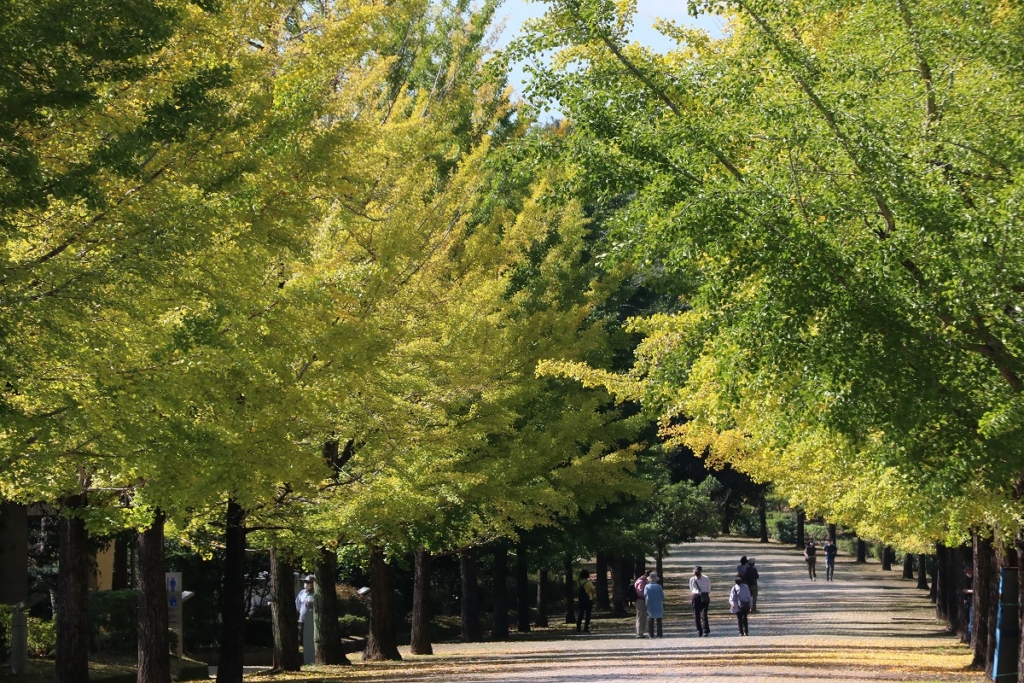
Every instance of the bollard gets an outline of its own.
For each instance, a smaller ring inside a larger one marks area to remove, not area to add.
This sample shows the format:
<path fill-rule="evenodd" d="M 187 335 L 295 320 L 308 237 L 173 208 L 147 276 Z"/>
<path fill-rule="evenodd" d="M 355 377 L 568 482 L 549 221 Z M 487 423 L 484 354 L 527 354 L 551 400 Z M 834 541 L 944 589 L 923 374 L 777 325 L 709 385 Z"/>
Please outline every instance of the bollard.
<path fill-rule="evenodd" d="M 26 673 L 27 665 L 28 636 L 27 619 L 23 610 L 17 607 L 12 610 L 11 631 L 11 656 L 10 663 L 12 674 L 19 675 Z"/>

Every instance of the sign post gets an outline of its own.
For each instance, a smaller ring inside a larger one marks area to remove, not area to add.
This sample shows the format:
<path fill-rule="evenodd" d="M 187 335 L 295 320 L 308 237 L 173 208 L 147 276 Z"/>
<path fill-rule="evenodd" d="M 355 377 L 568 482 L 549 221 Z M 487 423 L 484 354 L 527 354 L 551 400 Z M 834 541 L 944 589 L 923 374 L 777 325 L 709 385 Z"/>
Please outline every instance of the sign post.
<path fill-rule="evenodd" d="M 303 665 L 311 665 L 315 663 L 315 625 L 314 608 L 310 608 L 306 614 L 302 626 L 303 648 Z"/>
<path fill-rule="evenodd" d="M 175 649 L 175 653 L 179 661 L 183 658 L 183 617 L 182 576 L 180 572 L 165 572 L 168 614 L 168 628 L 177 635 L 177 641 Z"/>
<path fill-rule="evenodd" d="M 1017 669 L 1020 632 L 1019 628 L 1018 573 L 1016 568 L 1002 568 L 1000 572 L 999 593 L 999 602 L 997 614 L 996 643 L 992 676 L 992 681 L 1009 683 L 1017 681 L 1018 676 Z"/>

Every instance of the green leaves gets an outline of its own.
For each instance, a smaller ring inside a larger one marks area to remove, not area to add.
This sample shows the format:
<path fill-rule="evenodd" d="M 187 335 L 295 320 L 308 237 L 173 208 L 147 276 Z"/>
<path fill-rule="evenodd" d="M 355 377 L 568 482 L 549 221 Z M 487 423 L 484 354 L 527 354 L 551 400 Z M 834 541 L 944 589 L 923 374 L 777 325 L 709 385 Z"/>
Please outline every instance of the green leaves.
<path fill-rule="evenodd" d="M 1024 467 L 1024 453 L 1008 440 L 1023 427 L 1015 416 L 1024 346 L 1019 316 L 1018 266 L 1024 263 L 1014 188 L 1021 130 L 1008 113 L 1020 107 L 1020 72 L 995 55 L 1021 17 L 1002 3 L 985 3 L 966 9 L 955 3 L 767 2 L 745 0 L 728 4 L 732 32 L 718 41 L 695 36 L 666 56 L 623 45 L 610 13 L 599 20 L 591 6 L 558 3 L 515 48 L 517 56 L 555 49 L 549 67 L 537 67 L 545 97 L 558 99 L 570 120 L 560 156 L 595 213 L 607 215 L 613 253 L 638 263 L 646 283 L 680 296 L 682 310 L 634 324 L 648 336 L 627 378 L 566 364 L 548 369 L 604 385 L 622 397 L 642 396 L 648 406 L 664 412 L 664 436 L 777 485 L 796 502 L 912 546 L 946 536 L 953 541 L 972 523 L 1007 520 L 1004 502 Z M 897 503 L 927 499 L 914 520 L 893 512 Z M 693 4 L 691 10 L 724 11 L 722 4 Z M 822 493 L 828 481 L 843 482 L 835 495 Z"/>

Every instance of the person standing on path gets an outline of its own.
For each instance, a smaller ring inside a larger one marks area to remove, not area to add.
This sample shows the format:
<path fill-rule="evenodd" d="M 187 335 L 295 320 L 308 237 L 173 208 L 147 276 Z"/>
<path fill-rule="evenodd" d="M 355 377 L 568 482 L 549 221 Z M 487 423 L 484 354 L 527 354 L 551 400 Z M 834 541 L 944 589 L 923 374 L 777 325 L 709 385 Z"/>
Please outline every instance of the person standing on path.
<path fill-rule="evenodd" d="M 816 551 L 817 549 L 813 540 L 812 540 L 805 546 L 804 557 L 808 569 L 809 577 L 812 581 L 816 579 Z"/>
<path fill-rule="evenodd" d="M 747 569 L 744 575 L 745 581 L 751 595 L 751 612 L 757 612 L 757 606 L 758 584 L 759 573 L 756 567 L 756 558 L 750 557 L 747 563 Z"/>
<path fill-rule="evenodd" d="M 835 561 L 837 553 L 837 545 L 830 539 L 828 539 L 823 547 L 826 563 L 826 581 L 833 581 L 834 579 Z"/>
<path fill-rule="evenodd" d="M 694 574 L 689 581 L 691 600 L 695 623 L 699 637 L 710 636 L 708 620 L 708 609 L 710 602 L 710 592 L 711 588 L 709 578 L 702 573 L 702 567 L 698 564 L 694 569 Z"/>
<path fill-rule="evenodd" d="M 578 600 L 579 606 L 576 627 L 576 632 L 589 632 L 593 604 L 596 594 L 596 590 L 590 578 L 590 574 L 588 570 L 584 569 L 579 573 L 578 586 Z"/>
<path fill-rule="evenodd" d="M 635 630 L 637 638 L 642 638 L 646 635 L 647 627 L 648 613 L 646 605 L 645 594 L 645 588 L 648 582 L 648 576 L 649 572 L 644 572 L 634 581 L 634 589 L 639 599 L 635 600 L 636 612 L 636 621 Z"/>
<path fill-rule="evenodd" d="M 644 588 L 644 596 L 648 617 L 648 624 L 649 636 L 652 638 L 656 637 L 661 639 L 662 635 L 664 610 L 664 592 L 662 586 L 658 583 L 659 577 L 655 572 L 651 572 L 648 578 L 648 582 Z M 655 636 L 655 626 L 656 624 L 657 630 Z"/>
<path fill-rule="evenodd" d="M 743 636 L 749 635 L 748 630 L 748 614 L 751 609 L 751 595 L 748 586 L 746 585 L 742 576 L 737 575 L 734 586 L 731 588 L 729 600 L 730 607 L 730 611 L 737 615 L 739 634 Z"/>
<path fill-rule="evenodd" d="M 298 614 L 299 634 L 299 640 L 303 643 L 303 631 L 306 618 L 314 608 L 314 575 L 310 574 L 304 578 L 304 587 L 298 594 L 295 601 L 295 606 Z"/>

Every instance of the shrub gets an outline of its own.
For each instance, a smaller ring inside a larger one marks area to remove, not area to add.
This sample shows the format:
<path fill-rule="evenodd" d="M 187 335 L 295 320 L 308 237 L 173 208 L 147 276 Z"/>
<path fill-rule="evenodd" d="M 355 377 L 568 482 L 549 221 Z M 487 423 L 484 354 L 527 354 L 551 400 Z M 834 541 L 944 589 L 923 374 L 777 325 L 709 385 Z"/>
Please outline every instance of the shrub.
<path fill-rule="evenodd" d="M 52 620 L 45 620 L 29 617 L 27 621 L 28 631 L 28 656 L 33 657 L 49 657 L 54 654 L 56 647 L 56 622 Z"/>
<path fill-rule="evenodd" d="M 815 524 L 805 524 L 805 542 L 813 540 L 820 546 L 828 537 L 828 531 L 827 526 Z"/>
<path fill-rule="evenodd" d="M 121 653 L 129 654 L 137 651 L 137 624 L 138 594 L 136 590 L 97 591 L 90 594 L 89 604 L 89 620 L 92 647 L 99 652 Z"/>
<path fill-rule="evenodd" d="M 742 536 L 750 538 L 758 538 L 760 535 L 760 522 L 757 509 L 744 506 L 735 516 L 731 521 L 731 530 L 735 533 Z"/>
<path fill-rule="evenodd" d="M 345 584 L 338 584 L 336 587 L 336 593 L 338 597 L 338 609 L 340 613 L 365 617 L 369 617 L 369 607 L 367 598 L 358 595 L 356 587 Z"/>
<path fill-rule="evenodd" d="M 344 614 L 340 616 L 338 621 L 341 634 L 343 637 L 354 636 L 366 636 L 368 633 L 368 618 L 352 614 Z"/>
<path fill-rule="evenodd" d="M 796 521 L 790 517 L 775 518 L 771 526 L 774 531 L 774 538 L 781 543 L 795 543 L 796 539 Z"/>
<path fill-rule="evenodd" d="M 12 611 L 10 607 L 4 605 L 0 605 L 0 663 L 8 661 L 10 657 L 10 635 L 11 629 Z"/>
<path fill-rule="evenodd" d="M 27 617 L 27 652 L 30 657 L 47 657 L 53 655 L 56 647 L 56 629 L 54 621 L 31 617 Z M 0 605 L 0 663 L 9 661 L 11 654 L 11 639 L 12 617 L 13 611 L 11 607 Z"/>

